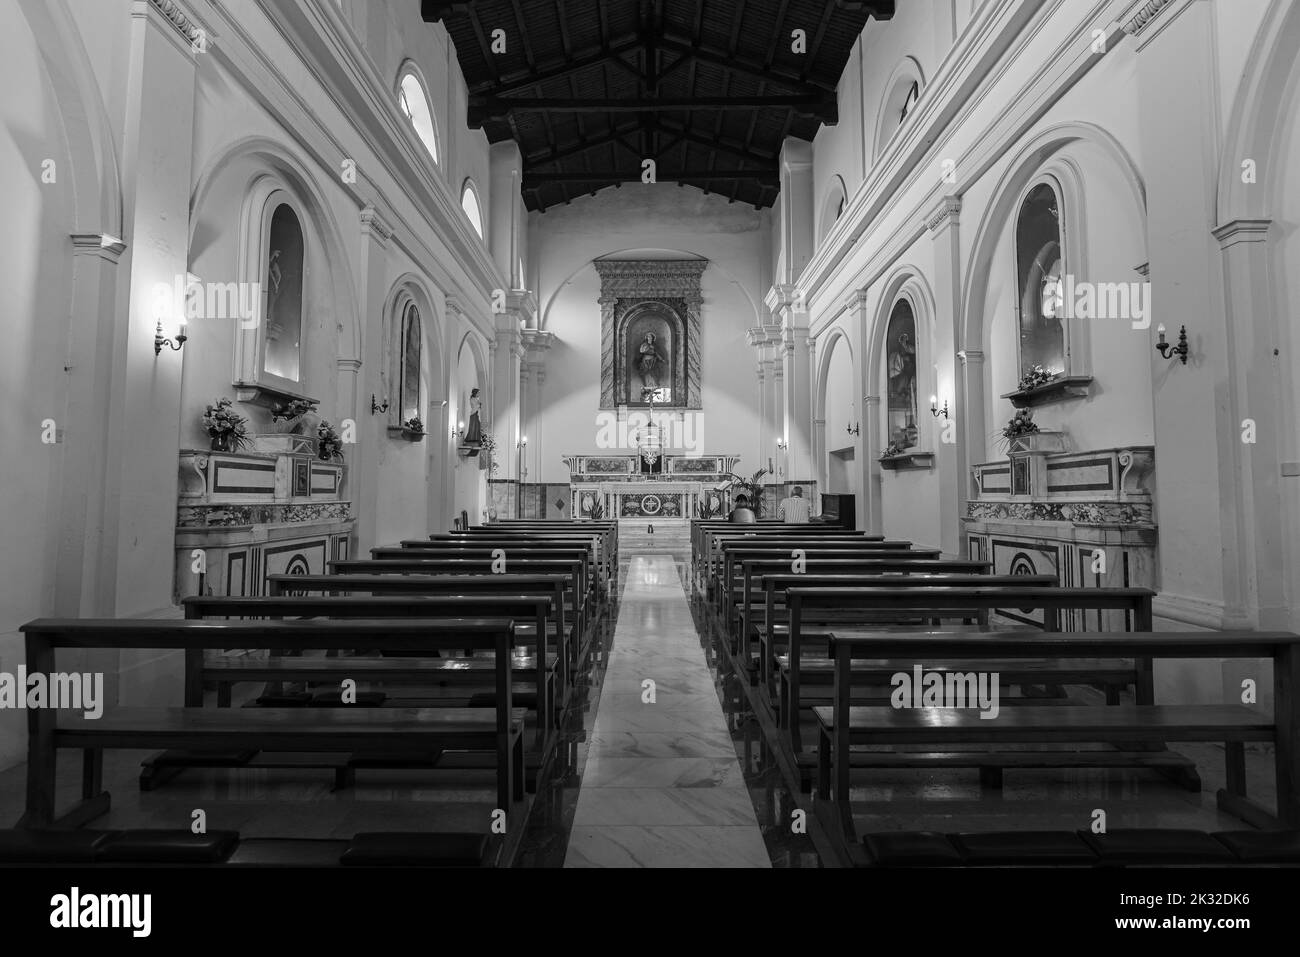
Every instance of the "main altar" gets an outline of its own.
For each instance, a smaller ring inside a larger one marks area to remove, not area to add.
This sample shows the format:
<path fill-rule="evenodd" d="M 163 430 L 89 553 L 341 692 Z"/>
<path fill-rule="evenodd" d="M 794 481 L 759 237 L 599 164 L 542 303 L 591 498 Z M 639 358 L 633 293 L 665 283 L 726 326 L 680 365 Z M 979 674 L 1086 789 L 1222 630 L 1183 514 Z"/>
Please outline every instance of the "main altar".
<path fill-rule="evenodd" d="M 686 521 L 695 516 L 700 502 L 707 502 L 714 511 L 722 510 L 727 504 L 725 493 L 717 492 L 718 487 L 727 481 L 739 459 L 736 455 L 703 455 L 693 452 L 659 449 L 642 450 L 622 454 L 600 453 L 565 455 L 564 460 L 570 471 L 571 516 L 590 519 L 594 514 L 607 518 L 645 518 Z"/>

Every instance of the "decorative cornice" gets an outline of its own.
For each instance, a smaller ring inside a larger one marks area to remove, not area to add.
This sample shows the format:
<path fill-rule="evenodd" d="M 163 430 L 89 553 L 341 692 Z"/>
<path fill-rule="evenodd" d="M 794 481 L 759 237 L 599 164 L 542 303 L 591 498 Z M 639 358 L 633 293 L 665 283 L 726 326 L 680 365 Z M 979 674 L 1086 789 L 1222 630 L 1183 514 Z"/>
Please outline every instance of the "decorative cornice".
<path fill-rule="evenodd" d="M 959 225 L 962 202 L 961 198 L 957 196 L 946 196 L 939 205 L 926 219 L 926 226 L 931 233 L 935 233 L 948 224 L 955 226 Z"/>
<path fill-rule="evenodd" d="M 852 312 L 855 310 L 865 310 L 868 304 L 868 292 L 864 289 L 853 289 L 844 298 L 842 306 L 842 311 Z"/>
<path fill-rule="evenodd" d="M 372 204 L 368 204 L 359 211 L 359 217 L 363 232 L 375 238 L 381 245 L 386 246 L 393 234 L 393 228 Z"/>
<path fill-rule="evenodd" d="M 362 359 L 352 358 L 339 358 L 336 360 L 337 368 L 341 371 L 350 371 L 354 372 L 360 370 L 363 364 Z"/>
<path fill-rule="evenodd" d="M 1173 0 L 1148 0 L 1122 25 L 1125 33 L 1136 36 L 1148 26 L 1164 8 L 1170 4 Z"/>
<path fill-rule="evenodd" d="M 1222 249 L 1243 242 L 1267 242 L 1267 235 L 1273 220 L 1263 219 L 1238 219 L 1220 226 L 1212 231 L 1213 236 L 1218 240 Z"/>
<path fill-rule="evenodd" d="M 984 352 L 977 350 L 961 350 L 957 354 L 963 365 L 979 364 L 984 361 L 985 356 Z"/>
<path fill-rule="evenodd" d="M 202 42 L 201 38 L 208 38 L 208 32 L 202 27 L 174 0 L 150 0 L 151 4 L 186 41 L 192 45 L 197 45 Z"/>
<path fill-rule="evenodd" d="M 127 247 L 125 242 L 116 237 L 98 233 L 70 234 L 74 249 L 74 255 L 80 256 L 87 255 L 94 255 L 116 264 Z"/>
<path fill-rule="evenodd" d="M 696 303 L 701 300 L 700 286 L 702 274 L 709 264 L 709 260 L 613 260 L 595 259 L 593 264 L 601 279 L 601 300 L 636 296 L 660 296 L 680 298 Z"/>
<path fill-rule="evenodd" d="M 523 346 L 529 353 L 529 360 L 534 363 L 543 361 L 544 354 L 550 349 L 556 340 L 556 335 L 552 332 L 530 328 L 521 330 L 521 338 Z"/>
<path fill-rule="evenodd" d="M 762 347 L 778 343 L 781 337 L 781 333 L 778 327 L 760 326 L 746 329 L 746 336 L 748 344 L 752 347 Z"/>

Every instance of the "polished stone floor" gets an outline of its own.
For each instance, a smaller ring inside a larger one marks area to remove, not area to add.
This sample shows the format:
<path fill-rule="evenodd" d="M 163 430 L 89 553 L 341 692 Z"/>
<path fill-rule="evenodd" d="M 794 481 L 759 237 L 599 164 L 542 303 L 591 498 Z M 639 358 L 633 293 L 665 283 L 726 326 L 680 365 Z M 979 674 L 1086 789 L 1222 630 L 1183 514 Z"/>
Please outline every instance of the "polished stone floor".
<path fill-rule="evenodd" d="M 740 764 L 676 566 L 669 555 L 636 556 L 629 562 L 565 859 L 565 867 L 657 866 L 766 867 L 770 863 Z"/>

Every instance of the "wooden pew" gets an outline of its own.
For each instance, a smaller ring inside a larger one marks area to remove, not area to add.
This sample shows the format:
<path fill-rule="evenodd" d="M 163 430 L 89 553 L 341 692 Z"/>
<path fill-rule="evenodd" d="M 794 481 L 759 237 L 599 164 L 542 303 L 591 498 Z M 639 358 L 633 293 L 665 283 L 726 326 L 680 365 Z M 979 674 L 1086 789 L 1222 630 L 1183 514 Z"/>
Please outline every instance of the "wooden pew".
<path fill-rule="evenodd" d="M 862 541 L 882 541 L 883 536 L 837 527 L 762 521 L 756 524 L 740 524 L 727 521 L 692 521 L 692 557 L 696 582 L 700 580 L 712 561 L 712 540 L 714 536 L 743 532 L 753 536 L 794 535 L 821 540 L 854 539 Z"/>
<path fill-rule="evenodd" d="M 118 708 L 95 719 L 40 708 L 28 711 L 27 801 L 20 827 L 77 826 L 108 811 L 111 797 L 102 787 L 102 751 L 106 749 L 179 748 L 214 751 L 237 749 L 358 752 L 460 749 L 495 753 L 498 807 L 509 808 L 523 797 L 523 710 L 512 707 L 511 653 L 514 645 L 514 623 L 508 619 L 442 620 L 239 621 L 229 622 L 141 619 L 94 620 L 40 619 L 24 624 L 28 668 L 34 673 L 54 673 L 56 649 L 153 649 L 302 648 L 343 650 L 379 645 L 427 654 L 436 650 L 470 648 L 493 651 L 496 708 L 373 709 L 291 709 Z M 56 756 L 59 748 L 83 749 L 82 800 L 68 813 L 56 815 Z"/>
<path fill-rule="evenodd" d="M 618 536 L 619 526 L 617 520 L 604 520 L 598 521 L 586 519 L 574 520 L 503 519 L 486 525 L 475 525 L 463 530 L 471 534 L 491 534 L 520 532 L 544 534 L 574 532 L 592 532 L 601 536 L 601 549 L 616 580 L 619 549 Z"/>
<path fill-rule="evenodd" d="M 187 619 L 307 618 L 348 619 L 459 619 L 503 615 L 516 622 L 515 639 L 517 646 L 526 643 L 519 623 L 531 621 L 536 634 L 545 635 L 554 614 L 553 596 L 545 593 L 515 593 L 507 589 L 492 595 L 431 594 L 411 595 L 234 597 L 190 596 L 182 601 Z M 375 681 L 430 684 L 451 676 L 470 677 L 476 670 L 479 680 L 493 672 L 496 663 L 473 657 L 367 659 L 282 657 L 260 660 L 243 658 L 206 661 L 202 650 L 190 649 L 186 653 L 186 707 L 202 707 L 204 684 L 218 685 L 218 707 L 229 707 L 232 683 L 254 681 L 280 681 L 289 676 L 336 682 L 343 677 Z M 548 747 L 557 716 L 552 658 L 548 655 L 546 642 L 538 640 L 532 666 L 538 719 L 537 740 L 542 751 Z M 520 661 L 513 662 L 512 672 L 520 678 Z"/>
<path fill-rule="evenodd" d="M 823 558 L 807 559 L 801 578 L 793 575 L 788 555 L 778 559 L 762 558 L 739 558 L 741 583 L 738 593 L 740 632 L 736 644 L 748 661 L 756 622 L 754 614 L 756 608 L 763 608 L 763 623 L 777 623 L 774 614 L 778 603 L 783 610 L 785 589 L 810 580 L 809 576 L 818 578 L 817 583 L 829 586 L 853 584 L 851 579 L 864 575 L 909 574 L 942 575 L 982 575 L 991 573 L 992 563 L 968 560 L 938 559 Z"/>
<path fill-rule="evenodd" d="M 569 620 L 566 596 L 572 588 L 572 578 L 564 574 L 480 574 L 428 575 L 380 573 L 374 574 L 297 575 L 268 575 L 268 586 L 272 597 L 297 593 L 318 593 L 328 595 L 353 594 L 385 596 L 437 596 L 462 595 L 480 598 L 510 593 L 545 596 L 551 599 L 547 618 L 556 624 L 557 647 L 555 660 L 565 665 L 557 673 L 557 706 L 565 706 L 579 660 L 581 634 Z M 521 619 L 516 626 L 519 644 L 526 644 L 536 637 L 536 624 Z"/>
<path fill-rule="evenodd" d="M 836 677 L 832 704 L 814 709 L 819 731 L 818 797 L 834 799 L 839 827 L 850 846 L 856 844 L 849 798 L 851 744 L 907 746 L 970 743 L 990 745 L 1047 743 L 1076 744 L 1164 741 L 1225 741 L 1228 787 L 1217 792 L 1218 807 L 1259 827 L 1300 827 L 1300 636 L 1283 632 L 986 633 L 978 636 L 875 632 L 831 637 Z M 1274 717 L 1270 720 L 1257 705 L 1156 705 L 1149 700 L 1131 706 L 1018 708 L 1002 710 L 995 720 L 983 720 L 970 708 L 906 709 L 850 706 L 853 658 L 899 662 L 901 671 L 914 662 L 925 666 L 951 660 L 1041 659 L 1049 661 L 1076 658 L 1272 658 L 1274 669 Z M 1274 741 L 1278 814 L 1272 815 L 1249 799 L 1245 790 L 1244 742 Z"/>
<path fill-rule="evenodd" d="M 867 615 L 886 614 L 924 618 L 967 617 L 971 609 L 992 610 L 1008 607 L 1043 610 L 1045 619 L 1043 630 L 1056 632 L 1061 610 L 1113 610 L 1126 612 L 1132 632 L 1151 632 L 1153 590 L 1141 588 L 982 587 L 916 586 L 900 585 L 896 587 L 790 587 L 785 591 L 789 623 L 788 650 L 790 665 L 786 687 L 792 716 L 788 724 L 790 749 L 796 754 L 802 751 L 800 723 L 793 709 L 800 698 L 800 668 L 794 665 L 802 660 L 803 621 L 825 621 L 828 614 L 859 612 Z M 1139 704 L 1153 703 L 1153 679 L 1150 661 L 1136 661 L 1137 680 L 1134 691 Z M 844 636 L 852 625 L 837 626 L 836 633 Z"/>
<path fill-rule="evenodd" d="M 872 543 L 824 542 L 810 543 L 805 540 L 778 540 L 770 544 L 766 543 L 759 544 L 741 540 L 726 540 L 721 543 L 719 571 L 710 585 L 713 592 L 719 614 L 725 614 L 727 608 L 734 599 L 736 586 L 743 585 L 740 575 L 744 560 L 785 560 L 787 568 L 791 568 L 798 552 L 804 562 L 836 558 L 860 560 L 882 560 L 901 559 L 938 560 L 943 556 L 940 549 L 917 548 L 907 541 L 885 541 Z"/>
<path fill-rule="evenodd" d="M 521 549 L 528 549 L 529 553 L 540 552 L 568 555 L 579 549 L 586 551 L 590 578 L 603 595 L 607 595 L 613 583 L 609 568 L 601 555 L 598 536 L 591 534 L 569 538 L 532 537 L 522 534 L 506 534 L 495 536 L 465 534 L 456 536 L 432 536 L 428 539 L 404 539 L 396 546 L 384 546 L 371 549 L 371 559 L 386 559 L 434 556 L 465 549 L 503 550 L 508 558 Z"/>
<path fill-rule="evenodd" d="M 618 562 L 616 539 L 611 530 L 569 528 L 545 530 L 527 526 L 497 528 L 488 526 L 457 532 L 431 534 L 427 540 L 403 540 L 400 544 L 404 547 L 420 547 L 427 541 L 449 541 L 464 544 L 495 541 L 538 542 L 554 542 L 590 545 L 592 552 L 592 559 L 603 588 L 613 588 L 617 580 Z"/>
<path fill-rule="evenodd" d="M 499 567 L 489 553 L 485 555 L 471 556 L 461 552 L 457 557 L 417 558 L 406 560 L 347 560 L 327 563 L 327 571 L 332 574 L 455 576 L 497 576 L 495 569 Z M 534 556 L 509 558 L 505 573 L 563 575 L 567 578 L 566 593 L 574 611 L 574 626 L 585 642 L 589 627 L 598 610 L 592 607 L 593 600 L 588 589 L 585 561 L 579 558 L 538 557 Z"/>

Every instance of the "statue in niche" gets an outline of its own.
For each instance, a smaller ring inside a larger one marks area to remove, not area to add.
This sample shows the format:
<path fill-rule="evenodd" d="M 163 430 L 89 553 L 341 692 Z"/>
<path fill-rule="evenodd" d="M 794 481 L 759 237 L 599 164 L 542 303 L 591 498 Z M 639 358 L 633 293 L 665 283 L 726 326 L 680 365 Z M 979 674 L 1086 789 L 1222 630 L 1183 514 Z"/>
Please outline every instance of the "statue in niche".
<path fill-rule="evenodd" d="M 619 385 L 627 405 L 640 406 L 652 405 L 669 406 L 674 404 L 673 386 L 677 373 L 675 369 L 675 332 L 668 318 L 656 308 L 641 311 L 628 321 L 624 334 L 623 380 Z"/>
<path fill-rule="evenodd" d="M 278 261 L 282 251 L 275 248 L 270 255 L 268 272 L 270 283 L 270 288 L 268 298 L 268 310 L 267 337 L 273 340 L 278 339 L 281 328 L 277 315 L 277 308 L 282 278 L 282 269 Z"/>
<path fill-rule="evenodd" d="M 887 357 L 887 373 L 888 391 L 886 407 L 889 443 L 901 449 L 915 448 L 919 439 L 919 431 L 916 424 L 917 404 L 915 321 L 910 305 L 906 299 L 899 299 L 892 312 L 887 333 L 889 345 Z"/>
<path fill-rule="evenodd" d="M 482 445 L 481 411 L 482 405 L 479 388 L 475 387 L 471 391 L 468 402 L 469 414 L 468 426 L 464 436 L 464 445 Z"/>
<path fill-rule="evenodd" d="M 656 390 L 661 387 L 660 376 L 667 363 L 665 358 L 656 345 L 656 335 L 652 332 L 647 332 L 638 348 L 637 368 L 643 384 L 643 388 L 647 390 Z"/>

